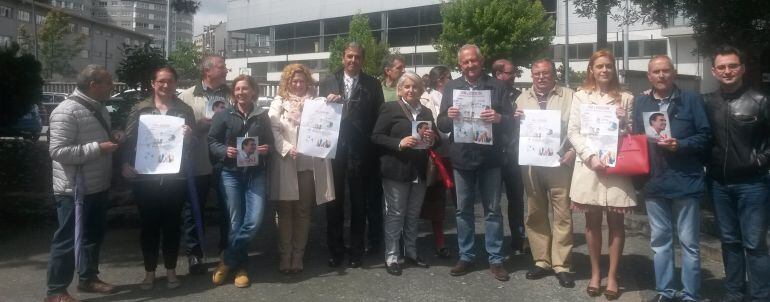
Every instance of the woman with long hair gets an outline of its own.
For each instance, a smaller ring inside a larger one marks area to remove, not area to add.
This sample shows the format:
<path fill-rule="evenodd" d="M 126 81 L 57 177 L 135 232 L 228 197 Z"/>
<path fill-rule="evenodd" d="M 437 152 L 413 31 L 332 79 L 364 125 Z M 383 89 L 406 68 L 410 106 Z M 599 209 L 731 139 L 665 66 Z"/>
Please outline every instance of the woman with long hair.
<path fill-rule="evenodd" d="M 446 247 L 443 227 L 443 223 L 445 219 L 445 208 L 447 199 L 455 200 L 454 188 L 447 188 L 446 181 L 439 180 L 437 181 L 429 181 L 420 217 L 430 221 L 433 230 L 436 252 L 436 256 L 443 259 L 448 259 L 450 255 L 449 249 Z M 444 86 L 448 81 L 452 79 L 450 69 L 444 66 L 436 66 L 431 69 L 428 75 L 427 85 L 429 89 L 424 92 L 420 100 L 421 104 L 431 110 L 434 120 L 436 120 L 440 109 Z M 451 178 L 452 174 L 451 162 L 449 159 L 449 144 L 445 144 L 435 148 L 435 152 L 440 156 L 437 159 L 441 161 L 448 172 L 445 176 Z M 428 179 L 437 178 L 441 178 L 437 169 L 432 169 L 434 175 L 429 175 Z M 448 139 L 450 133 L 444 133 L 439 131 L 438 134 L 442 140 Z M 429 163 L 429 165 L 435 165 L 435 163 Z"/>
<path fill-rule="evenodd" d="M 282 273 L 300 273 L 303 269 L 303 258 L 311 222 L 312 210 L 315 203 L 323 203 L 336 199 L 330 159 L 317 158 L 297 153 L 297 147 L 300 121 L 305 102 L 315 97 L 311 87 L 314 83 L 310 69 L 303 64 L 290 64 L 283 69 L 277 97 L 272 101 L 268 114 L 275 140 L 274 154 L 271 158 L 270 173 L 271 199 L 277 201 L 280 258 L 279 269 Z"/>
<path fill-rule="evenodd" d="M 636 198 L 631 178 L 626 176 L 606 174 L 607 162 L 601 159 L 597 149 L 589 144 L 585 135 L 581 133 L 581 105 L 587 104 L 615 106 L 620 136 L 631 131 L 631 123 L 633 96 L 622 89 L 618 80 L 614 56 L 606 50 L 601 50 L 594 53 L 589 60 L 585 82 L 574 95 L 570 115 L 568 130 L 568 136 L 578 155 L 574 168 L 570 196 L 573 210 L 586 213 L 586 239 L 589 250 L 592 274 L 586 292 L 593 297 L 600 295 L 601 281 L 600 260 L 602 245 L 601 224 L 606 213 L 609 232 L 608 244 L 609 252 L 609 265 L 606 288 L 604 295 L 609 300 L 617 299 L 620 295 L 617 280 L 617 271 L 625 240 L 624 215 L 630 212 L 636 204 Z"/>
<path fill-rule="evenodd" d="M 234 104 L 226 109 L 214 114 L 209 132 L 209 147 L 212 158 L 218 158 L 221 168 L 220 186 L 225 196 L 225 205 L 229 220 L 230 229 L 227 246 L 223 253 L 222 260 L 213 274 L 212 280 L 215 285 L 223 284 L 229 273 L 235 271 L 234 285 L 239 288 L 248 287 L 250 283 L 247 272 L 248 247 L 258 230 L 262 220 L 267 192 L 267 167 L 268 152 L 273 143 L 273 134 L 271 130 L 267 110 L 256 106 L 257 85 L 252 77 L 247 75 L 240 75 L 233 80 L 231 89 Z M 237 141 L 239 137 L 250 138 L 255 137 L 258 142 L 256 166 L 239 167 L 237 163 L 238 149 Z"/>

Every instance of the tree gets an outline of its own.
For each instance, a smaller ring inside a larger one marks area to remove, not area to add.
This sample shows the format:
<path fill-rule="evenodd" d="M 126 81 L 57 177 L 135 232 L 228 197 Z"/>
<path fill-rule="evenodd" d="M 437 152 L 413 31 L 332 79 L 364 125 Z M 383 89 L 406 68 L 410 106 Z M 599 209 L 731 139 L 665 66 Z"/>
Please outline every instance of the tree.
<path fill-rule="evenodd" d="M 20 51 L 20 46 L 16 43 L 11 43 L 10 47 L 0 47 L 0 69 L 6 72 L 0 72 L 0 91 L 4 91 L 0 103 L 2 110 L 0 110 L 0 125 L 4 126 L 13 124 L 23 115 L 29 112 L 32 105 L 40 100 L 42 91 L 43 80 L 41 76 L 42 65 L 35 59 L 33 55 L 25 54 Z"/>
<path fill-rule="evenodd" d="M 122 50 L 124 57 L 116 71 L 119 80 L 123 82 L 129 87 L 135 89 L 140 89 L 145 92 L 151 89 L 152 72 L 158 68 L 168 64 L 162 51 L 158 48 L 151 47 L 150 42 L 145 42 L 143 45 L 135 46 L 124 45 Z"/>
<path fill-rule="evenodd" d="M 194 15 L 198 11 L 200 7 L 200 2 L 193 0 L 173 0 L 171 3 L 171 7 L 175 12 L 180 13 Z"/>
<path fill-rule="evenodd" d="M 582 85 L 585 79 L 586 75 L 586 71 L 575 72 L 572 67 L 568 67 L 569 78 L 571 87 L 576 87 Z M 556 73 L 556 81 L 559 83 L 563 83 L 565 79 L 565 73 L 564 69 L 565 65 L 563 64 L 557 68 Z"/>
<path fill-rule="evenodd" d="M 190 85 L 200 79 L 200 71 L 199 66 L 201 62 L 203 55 L 199 47 L 189 42 L 178 41 L 177 44 L 176 49 L 169 54 L 169 62 L 177 71 L 179 75 L 181 85 Z"/>
<path fill-rule="evenodd" d="M 80 54 L 85 38 L 83 34 L 71 31 L 70 17 L 66 14 L 59 10 L 53 10 L 49 11 L 38 33 L 38 44 L 40 49 L 38 58 L 42 64 L 43 68 L 43 76 L 48 79 L 52 78 L 54 74 L 65 76 L 73 75 L 75 72 L 74 68 L 70 64 L 73 59 Z"/>
<path fill-rule="evenodd" d="M 368 17 L 358 14 L 352 17 L 349 27 L 349 31 L 347 36 L 338 36 L 331 42 L 330 46 L 329 71 L 334 72 L 342 69 L 343 48 L 346 43 L 354 41 L 362 45 L 365 50 L 365 59 L 363 67 L 363 71 L 367 74 L 377 76 L 383 72 L 380 69 L 381 61 L 386 55 L 390 54 L 389 47 L 386 43 L 377 41 L 372 34 L 369 22 Z"/>
<path fill-rule="evenodd" d="M 457 52 L 463 44 L 476 44 L 487 59 L 484 67 L 489 68 L 495 59 L 505 58 L 521 66 L 537 58 L 542 57 L 543 52 L 549 47 L 554 34 L 554 20 L 546 15 L 540 1 L 520 0 L 458 0 L 442 4 L 441 13 L 443 20 L 443 29 L 434 46 L 438 50 L 440 61 L 449 66 L 457 66 Z"/>

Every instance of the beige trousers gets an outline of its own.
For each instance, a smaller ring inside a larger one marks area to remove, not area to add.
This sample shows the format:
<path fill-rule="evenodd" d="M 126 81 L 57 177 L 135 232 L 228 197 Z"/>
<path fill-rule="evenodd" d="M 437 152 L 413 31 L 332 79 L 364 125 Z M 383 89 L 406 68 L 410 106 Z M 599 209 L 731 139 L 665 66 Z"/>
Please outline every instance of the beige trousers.
<path fill-rule="evenodd" d="M 315 189 L 313 171 L 304 171 L 298 172 L 299 192 L 299 200 L 291 201 L 278 201 L 278 220 L 280 261 L 279 270 L 298 269 L 303 269 L 303 259 L 305 248 L 307 243 L 312 214 L 313 205 L 315 204 Z"/>
<path fill-rule="evenodd" d="M 527 235 L 535 265 L 545 268 L 551 268 L 556 272 L 566 272 L 570 270 L 570 253 L 573 245 L 572 230 L 572 215 L 570 207 L 569 193 L 571 172 L 569 168 L 561 167 L 544 167 L 522 166 L 522 173 L 527 201 L 528 210 L 525 219 Z M 553 221 L 549 221 L 549 205 L 553 210 Z"/>

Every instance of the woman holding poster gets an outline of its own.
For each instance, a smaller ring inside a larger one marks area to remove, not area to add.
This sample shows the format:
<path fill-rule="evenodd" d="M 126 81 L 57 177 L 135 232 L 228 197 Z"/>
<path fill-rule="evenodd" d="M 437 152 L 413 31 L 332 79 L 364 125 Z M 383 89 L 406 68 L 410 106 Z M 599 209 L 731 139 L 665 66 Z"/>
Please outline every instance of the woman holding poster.
<path fill-rule="evenodd" d="M 184 175 L 184 163 L 178 172 L 161 174 L 151 171 L 146 171 L 137 167 L 137 161 L 161 163 L 168 163 L 178 160 L 184 161 L 192 160 L 189 140 L 195 121 L 193 109 L 176 97 L 177 73 L 170 65 L 156 70 L 153 75 L 152 85 L 154 93 L 152 97 L 137 104 L 128 117 L 126 128 L 127 135 L 126 146 L 121 147 L 122 152 L 122 175 L 133 181 L 133 191 L 139 214 L 141 227 L 140 241 L 146 274 L 144 279 L 140 285 L 142 289 L 148 290 L 154 287 L 156 269 L 158 261 L 158 248 L 162 250 L 167 279 L 166 287 L 170 289 L 178 287 L 180 283 L 175 271 L 181 232 L 181 214 L 183 203 L 187 201 L 188 192 Z M 160 129 L 167 131 L 167 135 L 158 137 L 149 142 L 139 142 L 140 117 L 144 115 L 158 115 L 171 116 L 185 119 L 182 128 L 183 138 L 176 136 L 177 129 Z M 159 152 L 146 152 L 137 156 L 137 144 L 156 146 L 172 144 L 183 144 L 183 157 L 179 159 L 159 148 L 153 149 Z"/>
<path fill-rule="evenodd" d="M 268 113 L 275 141 L 274 153 L 271 157 L 270 172 L 271 199 L 278 201 L 278 221 L 280 258 L 279 269 L 283 274 L 298 273 L 303 270 L 303 258 L 311 221 L 313 207 L 315 203 L 323 203 L 336 199 L 330 159 L 312 157 L 297 153 L 298 134 L 304 102 L 314 97 L 310 88 L 314 81 L 309 68 L 301 64 L 289 64 L 283 70 L 277 96 L 272 102 Z"/>
<path fill-rule="evenodd" d="M 251 76 L 241 75 L 234 79 L 232 86 L 234 105 L 214 114 L 209 132 L 209 149 L 212 157 L 219 159 L 219 163 L 222 167 L 220 185 L 225 193 L 225 203 L 230 223 L 230 230 L 227 244 L 220 263 L 211 278 L 215 285 L 222 285 L 230 272 L 235 271 L 234 286 L 241 288 L 248 287 L 250 283 L 247 272 L 248 246 L 260 227 L 266 197 L 267 171 L 265 165 L 269 149 L 274 142 L 267 111 L 254 105 L 258 87 Z M 253 163 L 240 163 L 237 159 L 240 150 L 244 145 L 248 150 L 250 142 L 259 142 L 255 152 L 259 155 Z"/>
<path fill-rule="evenodd" d="M 419 140 L 412 135 L 413 121 L 427 121 L 433 125 L 433 113 L 419 102 L 424 89 L 422 78 L 411 72 L 406 72 L 398 81 L 396 86 L 400 100 L 385 103 L 381 106 L 371 139 L 380 149 L 380 159 L 385 206 L 384 213 L 385 253 L 386 269 L 389 274 L 401 276 L 402 270 L 399 259 L 401 253 L 400 240 L 403 234 L 403 239 L 406 264 L 427 268 L 428 264 L 417 255 L 416 243 L 418 232 L 418 220 L 426 189 L 426 178 L 428 155 L 426 149 L 416 149 Z M 438 139 L 434 126 L 431 130 L 427 130 L 423 133 L 434 141 Z"/>
<path fill-rule="evenodd" d="M 601 287 L 600 262 L 602 237 L 601 228 L 603 217 L 606 212 L 609 234 L 609 266 L 605 295 L 608 300 L 617 299 L 620 295 L 617 280 L 617 270 L 625 239 L 624 226 L 624 214 L 629 212 L 636 205 L 634 189 L 630 177 L 617 175 L 608 175 L 604 172 L 608 166 L 613 165 L 614 160 L 601 160 L 617 152 L 616 142 L 614 149 L 607 152 L 600 152 L 601 146 L 595 143 L 596 132 L 588 129 L 592 125 L 582 125 L 599 118 L 594 115 L 587 117 L 581 111 L 588 107 L 614 111 L 614 115 L 602 119 L 606 124 L 615 126 L 601 128 L 600 132 L 615 131 L 622 135 L 630 130 L 632 112 L 633 96 L 621 89 L 614 64 L 616 58 L 607 50 L 599 50 L 592 55 L 588 64 L 586 80 L 580 89 L 574 94 L 568 128 L 568 136 L 578 155 L 573 172 L 570 195 L 573 210 L 584 212 L 586 217 L 586 238 L 589 251 L 592 273 L 586 292 L 590 297 L 599 296 Z"/>

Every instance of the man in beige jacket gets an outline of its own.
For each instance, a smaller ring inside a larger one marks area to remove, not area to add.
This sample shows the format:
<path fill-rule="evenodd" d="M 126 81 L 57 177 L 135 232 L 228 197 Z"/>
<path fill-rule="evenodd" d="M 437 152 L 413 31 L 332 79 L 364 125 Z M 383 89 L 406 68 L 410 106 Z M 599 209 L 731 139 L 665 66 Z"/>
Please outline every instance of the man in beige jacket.
<path fill-rule="evenodd" d="M 226 84 L 226 76 L 228 71 L 223 57 L 218 55 L 209 55 L 204 57 L 201 63 L 201 82 L 187 89 L 180 94 L 179 98 L 193 109 L 196 121 L 196 130 L 195 135 L 197 141 L 194 147 L 195 169 L 195 182 L 200 208 L 204 208 L 212 183 L 217 189 L 219 181 L 218 169 L 213 169 L 209 155 L 208 135 L 215 104 L 220 103 L 231 104 L 231 93 Z M 183 218 L 185 239 L 184 243 L 185 252 L 188 257 L 188 266 L 190 274 L 202 274 L 206 272 L 203 262 L 203 253 L 196 229 L 192 211 L 190 204 L 186 201 L 183 211 Z M 228 219 L 225 213 L 220 228 L 220 237 L 219 247 L 222 251 L 226 245 L 228 230 Z M 220 202 L 219 207 L 224 214 L 224 208 Z"/>
<path fill-rule="evenodd" d="M 572 224 L 569 195 L 571 172 L 576 153 L 567 140 L 567 128 L 573 92 L 570 88 L 557 86 L 555 82 L 555 72 L 554 63 L 548 59 L 541 59 L 532 64 L 532 72 L 533 86 L 522 93 L 516 100 L 517 109 L 513 116 L 524 119 L 524 110 L 561 110 L 561 134 L 563 143 L 560 152 L 561 158 L 559 167 L 521 166 L 527 200 L 527 213 L 525 219 L 526 230 L 535 266 L 527 272 L 526 278 L 531 280 L 543 278 L 555 272 L 561 286 L 570 288 L 575 286 L 572 276 L 569 274 L 570 266 L 569 258 L 572 246 Z M 549 223 L 548 212 L 549 203 L 553 210 L 553 221 Z"/>

